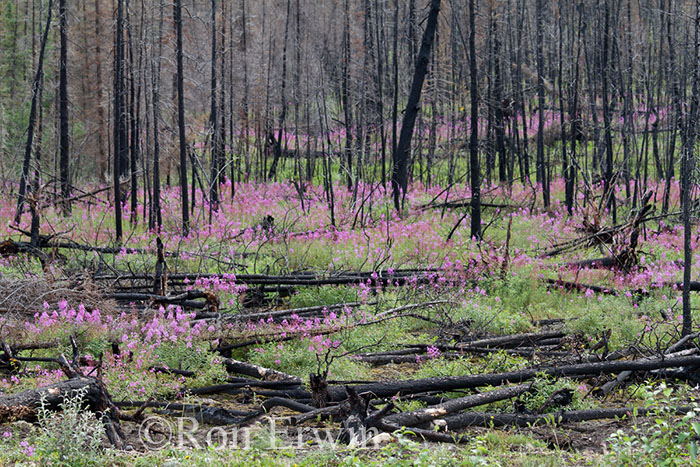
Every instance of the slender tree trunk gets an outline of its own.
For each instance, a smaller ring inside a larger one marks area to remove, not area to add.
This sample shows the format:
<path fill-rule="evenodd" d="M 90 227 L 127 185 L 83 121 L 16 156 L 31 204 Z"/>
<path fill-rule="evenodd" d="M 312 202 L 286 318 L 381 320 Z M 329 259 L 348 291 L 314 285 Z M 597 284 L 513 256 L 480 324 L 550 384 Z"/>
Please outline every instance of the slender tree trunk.
<path fill-rule="evenodd" d="M 211 39 L 212 43 L 211 48 L 211 86 L 210 91 L 211 95 L 210 112 L 211 159 L 210 192 L 210 207 L 209 218 L 211 223 L 211 210 L 218 211 L 218 199 L 219 195 L 218 190 L 219 156 L 219 145 L 218 141 L 219 135 L 219 123 L 217 117 L 217 47 L 216 36 L 217 32 L 216 27 L 216 0 L 211 0 Z"/>
<path fill-rule="evenodd" d="M 289 26 L 291 11 L 291 0 L 287 0 L 287 8 L 285 24 L 282 59 L 281 95 L 281 110 L 278 122 L 279 127 L 276 145 L 279 145 L 275 148 L 273 160 L 268 175 L 268 179 L 273 180 L 277 174 L 277 168 L 282 152 L 281 147 L 283 143 L 284 129 L 287 110 L 286 92 L 287 70 L 287 58 L 288 38 Z"/>
<path fill-rule="evenodd" d="M 129 0 L 126 0 L 126 28 L 128 44 L 129 88 L 128 114 L 129 154 L 130 196 L 130 221 L 132 225 L 136 225 L 137 219 L 138 191 L 138 178 L 137 178 L 139 150 L 138 125 L 137 95 L 136 86 L 136 68 L 134 60 L 134 46 L 132 34 L 132 24 L 130 10 Z"/>
<path fill-rule="evenodd" d="M 98 165 L 100 169 L 99 176 L 101 180 L 107 180 L 108 168 L 108 163 L 105 145 L 108 138 L 106 134 L 103 101 L 102 64 L 101 37 L 103 33 L 102 29 L 101 16 L 100 0 L 95 0 L 95 34 L 94 38 L 95 44 L 96 82 L 95 88 L 96 92 L 96 96 L 98 135 Z"/>
<path fill-rule="evenodd" d="M 575 167 L 577 144 L 577 139 L 581 131 L 578 113 L 578 92 L 579 70 L 579 62 L 581 50 L 580 41 L 582 30 L 582 21 L 583 11 L 579 12 L 579 23 L 577 37 L 573 79 L 569 86 L 569 101 L 570 139 L 571 153 L 567 160 L 568 165 L 565 172 L 565 201 L 569 215 L 573 214 L 574 201 L 575 175 Z"/>
<path fill-rule="evenodd" d="M 245 179 L 248 180 L 251 169 L 249 139 L 249 100 L 247 54 L 247 30 L 246 7 L 245 0 L 241 0 L 241 48 L 243 67 L 243 98 L 242 103 L 243 143 L 243 147 L 245 166 Z M 234 186 L 232 182 L 232 191 Z"/>
<path fill-rule="evenodd" d="M 549 185 L 547 175 L 547 169 L 544 154 L 544 135 L 545 109 L 544 66 L 543 43 L 543 19 L 544 11 L 543 0 L 536 0 L 536 20 L 537 24 L 536 29 L 537 65 L 537 83 L 538 113 L 539 117 L 538 122 L 537 147 L 537 181 L 542 187 L 543 202 L 544 208 L 548 208 L 550 204 L 550 200 Z"/>
<path fill-rule="evenodd" d="M 381 183 L 383 188 L 386 188 L 386 140 L 384 116 L 384 102 L 383 98 L 384 78 L 384 73 L 383 68 L 384 64 L 383 45 L 382 36 L 384 29 L 384 21 L 383 23 L 384 13 L 379 8 L 379 0 L 375 0 L 375 10 L 377 15 L 375 23 L 377 50 L 377 87 L 378 95 L 377 110 L 380 128 L 381 175 Z"/>
<path fill-rule="evenodd" d="M 481 227 L 481 202 L 480 193 L 481 177 L 478 150 L 478 84 L 475 39 L 476 31 L 476 20 L 475 0 L 469 0 L 469 57 L 470 79 L 470 135 L 469 150 L 470 154 L 471 218 L 471 237 L 480 240 L 482 236 Z"/>
<path fill-rule="evenodd" d="M 113 92 L 114 96 L 114 137 L 113 178 L 116 242 L 121 242 L 123 234 L 122 221 L 122 213 L 121 176 L 124 169 L 123 165 L 127 150 L 123 136 L 124 129 L 123 114 L 123 20 L 123 0 L 117 0 L 117 19 L 115 35 L 115 54 L 114 77 L 114 88 Z"/>
<path fill-rule="evenodd" d="M 70 194 L 69 163 L 69 126 L 68 103 L 67 78 L 67 21 L 66 0 L 59 0 L 59 7 L 60 54 L 59 63 L 59 115 L 60 137 L 60 179 L 62 202 L 62 211 L 64 216 L 68 215 L 71 209 L 69 200 Z"/>
<path fill-rule="evenodd" d="M 349 191 L 352 187 L 352 163 L 353 141 L 354 132 L 352 115 L 352 108 L 349 85 L 350 77 L 349 77 L 351 66 L 350 67 L 351 54 L 350 31 L 350 7 L 349 0 L 345 0 L 344 32 L 343 33 L 343 61 L 341 97 L 344 112 L 345 128 L 346 132 L 345 139 L 346 164 L 345 166 L 347 185 Z"/>
<path fill-rule="evenodd" d="M 43 107 L 39 105 L 39 118 L 37 132 L 37 141 L 35 151 L 35 162 L 32 187 L 33 200 L 30 203 L 31 220 L 30 237 L 30 242 L 32 246 L 38 247 L 40 236 L 40 219 L 41 211 L 38 206 L 39 202 L 40 188 L 40 171 L 42 146 L 43 126 Z M 42 102 L 43 94 L 44 78 L 42 73 L 39 86 L 39 102 Z"/>
<path fill-rule="evenodd" d="M 499 36 L 498 23 L 494 19 L 494 98 L 494 103 L 495 107 L 494 112 L 495 123 L 494 127 L 496 144 L 496 150 L 498 154 L 498 174 L 500 183 L 505 183 L 507 179 L 507 158 L 505 140 L 505 124 L 503 108 L 504 102 L 503 80 L 501 70 L 501 48 L 500 50 L 501 43 Z"/>
<path fill-rule="evenodd" d="M 34 131 L 36 120 L 37 104 L 39 96 L 39 88 L 43 73 L 43 64 L 47 41 L 51 23 L 53 0 L 49 0 L 48 10 L 46 24 L 41 42 L 38 60 L 37 68 L 32 86 L 32 98 L 30 108 L 29 120 L 22 172 L 20 183 L 18 199 L 14 220 L 14 224 L 20 224 L 25 198 L 31 159 Z"/>
<path fill-rule="evenodd" d="M 176 31 L 176 53 L 177 73 L 176 77 L 178 126 L 179 140 L 180 180 L 182 223 L 182 231 L 183 237 L 189 236 L 189 211 L 187 177 L 187 154 L 184 113 L 184 87 L 183 82 L 184 78 L 183 63 L 182 22 L 182 0 L 175 0 L 174 5 L 174 19 Z"/>
<path fill-rule="evenodd" d="M 153 189 L 152 202 L 154 214 L 150 218 L 150 229 L 156 228 L 159 232 L 162 225 L 162 214 L 160 200 L 160 137 L 159 133 L 160 107 L 160 99 L 159 92 L 161 72 L 163 20 L 163 11 L 164 9 L 163 0 L 160 0 L 159 11 L 159 17 L 157 43 L 158 43 L 157 54 L 152 63 L 152 79 L 153 119 Z"/>
<path fill-rule="evenodd" d="M 413 80 L 404 116 L 399 140 L 394 157 L 394 169 L 392 175 L 392 185 L 395 210 L 400 211 L 402 196 L 406 195 L 408 180 L 408 163 L 410 156 L 411 141 L 416 118 L 418 114 L 420 98 L 424 80 L 426 75 L 432 46 L 437 26 L 441 0 L 431 0 L 427 23 L 417 58 Z"/>
<path fill-rule="evenodd" d="M 683 126 L 682 192 L 682 206 L 684 230 L 684 271 L 682 297 L 683 315 L 682 336 L 690 335 L 692 331 L 692 318 L 690 296 L 690 289 L 692 258 L 691 231 L 691 207 L 690 197 L 693 179 L 695 143 L 697 132 L 697 121 L 700 104 L 700 69 L 698 65 L 699 56 L 700 24 L 700 1 L 696 0 L 694 39 L 692 91 L 690 109 Z"/>
<path fill-rule="evenodd" d="M 612 210 L 613 224 L 617 223 L 616 216 L 616 201 L 613 182 L 613 147 L 611 129 L 611 119 L 608 93 L 609 63 L 610 21 L 610 13 L 608 5 L 606 1 L 605 6 L 605 15 L 603 35 L 602 66 L 602 98 L 606 155 L 604 186 L 607 207 Z"/>

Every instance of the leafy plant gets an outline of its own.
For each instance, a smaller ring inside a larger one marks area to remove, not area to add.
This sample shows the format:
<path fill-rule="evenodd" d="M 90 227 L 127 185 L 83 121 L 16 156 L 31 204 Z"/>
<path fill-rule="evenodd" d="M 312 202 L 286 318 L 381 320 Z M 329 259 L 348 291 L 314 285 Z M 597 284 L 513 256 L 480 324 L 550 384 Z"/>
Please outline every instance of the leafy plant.
<path fill-rule="evenodd" d="M 674 411 L 673 407 L 679 402 L 672 389 L 662 384 L 652 393 L 658 397 L 657 404 L 652 413 L 648 414 L 648 420 L 640 423 L 635 416 L 633 430 L 628 433 L 621 429 L 613 433 L 608 439 L 610 451 L 605 458 L 608 462 L 618 465 L 644 465 L 675 466 L 696 465 L 700 460 L 698 456 L 698 440 L 700 436 L 700 422 L 696 421 L 700 410 L 700 404 L 693 402 L 689 411 L 682 416 L 678 416 Z"/>
<path fill-rule="evenodd" d="M 104 428 L 92 412 L 84 410 L 84 398 L 88 388 L 82 388 L 75 391 L 71 397 L 66 397 L 60 405 L 61 412 L 49 411 L 43 399 L 38 411 L 38 416 L 41 433 L 37 443 L 37 451 L 43 461 L 50 465 L 68 465 L 75 466 L 100 464 L 100 446 L 104 433 Z"/>

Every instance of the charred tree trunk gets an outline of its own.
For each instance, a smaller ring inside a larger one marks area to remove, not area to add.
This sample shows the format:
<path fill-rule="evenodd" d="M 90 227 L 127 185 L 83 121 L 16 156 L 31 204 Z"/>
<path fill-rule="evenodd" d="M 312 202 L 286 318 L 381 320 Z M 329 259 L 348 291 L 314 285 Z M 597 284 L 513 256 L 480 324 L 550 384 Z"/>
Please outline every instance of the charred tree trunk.
<path fill-rule="evenodd" d="M 211 39 L 212 43 L 211 48 L 211 86 L 210 90 L 211 94 L 210 119 L 211 151 L 211 175 L 209 191 L 210 191 L 210 223 L 211 221 L 211 210 L 218 210 L 219 195 L 218 186 L 219 160 L 219 123 L 217 119 L 217 69 L 216 16 L 216 0 L 211 0 L 211 25 L 212 31 Z"/>
<path fill-rule="evenodd" d="M 281 156 L 281 145 L 283 140 L 285 123 L 287 110 L 286 93 L 287 58 L 288 36 L 291 7 L 291 0 L 287 0 L 287 11 L 286 15 L 284 37 L 282 59 L 281 95 L 281 111 L 278 123 L 279 127 L 278 129 L 277 144 L 280 145 L 278 149 L 274 153 L 274 157 L 268 175 L 268 179 L 273 180 L 277 174 L 277 167 Z"/>
<path fill-rule="evenodd" d="M 114 135 L 113 142 L 114 151 L 113 162 L 113 181 L 116 236 L 117 243 L 121 241 L 123 235 L 122 224 L 122 211 L 121 176 L 126 167 L 126 157 L 127 151 L 126 144 L 126 138 L 124 137 L 125 127 L 123 119 L 124 110 L 123 101 L 123 53 L 124 49 L 123 40 L 123 0 L 117 0 L 117 19 L 115 35 L 115 54 L 114 77 L 114 120 L 113 131 Z"/>
<path fill-rule="evenodd" d="M 695 144 L 697 129 L 697 119 L 700 103 L 698 94 L 700 90 L 700 71 L 698 67 L 698 54 L 700 35 L 700 3 L 696 2 L 696 13 L 694 34 L 693 79 L 690 110 L 683 127 L 683 147 L 681 197 L 684 231 L 684 268 L 682 298 L 683 315 L 682 336 L 691 335 L 692 327 L 692 319 L 690 297 L 691 268 L 692 262 L 691 227 L 691 208 L 690 195 L 693 181 Z"/>
<path fill-rule="evenodd" d="M 481 200 L 480 193 L 481 177 L 478 150 L 478 103 L 477 65 L 476 58 L 475 36 L 476 28 L 475 21 L 476 17 L 475 4 L 475 0 L 469 0 L 469 53 L 471 114 L 470 115 L 470 135 L 469 150 L 470 154 L 471 210 L 471 237 L 480 240 L 482 235 L 481 228 Z"/>
<path fill-rule="evenodd" d="M 604 178 L 604 188 L 606 205 L 612 211 L 613 221 L 614 225 L 616 222 L 616 206 L 614 189 L 613 184 L 613 147 L 611 129 L 611 119 L 608 93 L 609 63 L 610 21 L 610 13 L 608 4 L 605 2 L 605 15 L 603 35 L 602 64 L 602 97 L 606 158 Z"/>
<path fill-rule="evenodd" d="M 392 176 L 392 185 L 395 210 L 400 211 L 402 196 L 406 194 L 408 179 L 408 165 L 411 143 L 415 121 L 419 111 L 419 103 L 424 80 L 426 75 L 433 41 L 437 27 L 438 15 L 440 8 L 440 0 L 431 0 L 427 24 L 422 40 L 420 50 L 417 57 L 415 70 L 411 90 L 402 123 L 400 137 L 394 155 L 394 168 Z"/>
<path fill-rule="evenodd" d="M 176 54 L 177 72 L 176 76 L 177 96 L 177 108 L 178 122 L 179 144 L 181 206 L 182 218 L 182 232 L 185 237 L 189 235 L 189 221 L 187 173 L 187 154 L 184 113 L 183 56 L 182 31 L 182 0 L 175 0 L 174 7 L 174 18 L 176 33 Z"/>
<path fill-rule="evenodd" d="M 351 49 L 350 36 L 350 9 L 349 0 L 345 0 L 345 13 L 343 39 L 343 62 L 341 95 L 341 99 L 344 112 L 345 127 L 346 133 L 345 147 L 346 163 L 345 169 L 347 173 L 347 187 L 349 191 L 352 187 L 352 157 L 353 137 L 352 106 L 351 102 L 349 84 L 350 79 L 349 75 L 350 71 Z"/>
<path fill-rule="evenodd" d="M 132 225 L 136 225 L 137 221 L 138 189 L 138 179 L 137 175 L 138 169 L 139 147 L 139 121 L 138 117 L 139 111 L 138 102 L 140 99 L 140 91 L 137 93 L 137 68 L 134 59 L 134 43 L 132 35 L 132 23 L 130 13 L 129 1 L 127 0 L 126 5 L 126 29 L 128 45 L 129 87 L 128 114 L 128 133 L 130 192 L 130 221 Z"/>
<path fill-rule="evenodd" d="M 546 209 L 550 204 L 550 198 L 548 178 L 544 155 L 544 125 L 545 117 L 544 113 L 545 109 L 544 66 L 543 41 L 543 0 L 536 0 L 536 24 L 537 71 L 538 122 L 536 166 L 536 182 L 542 186 L 543 205 Z"/>
<path fill-rule="evenodd" d="M 163 0 L 161 0 L 159 7 L 159 16 L 157 56 L 153 60 L 151 81 L 152 87 L 153 111 L 153 181 L 152 212 L 149 221 L 149 229 L 157 228 L 159 232 L 162 225 L 162 214 L 160 200 L 160 148 L 159 125 L 160 113 L 159 109 L 160 98 L 159 93 L 161 70 L 163 19 Z"/>
<path fill-rule="evenodd" d="M 60 152 L 60 179 L 62 202 L 62 210 L 64 217 L 70 213 L 70 191 L 69 168 L 69 127 L 68 104 L 67 77 L 67 23 L 66 0 L 60 0 L 59 5 L 59 23 L 60 47 L 59 70 L 59 100 Z"/>
<path fill-rule="evenodd" d="M 24 158 L 17 205 L 14 220 L 15 225 L 20 223 L 24 205 L 30 166 L 34 132 L 36 120 L 37 105 L 39 98 L 39 88 L 43 73 L 43 64 L 47 40 L 51 23 L 53 0 L 49 0 L 47 19 L 46 24 L 42 38 L 38 60 L 37 68 L 32 86 L 32 96 L 27 134 L 27 139 L 25 147 Z"/>

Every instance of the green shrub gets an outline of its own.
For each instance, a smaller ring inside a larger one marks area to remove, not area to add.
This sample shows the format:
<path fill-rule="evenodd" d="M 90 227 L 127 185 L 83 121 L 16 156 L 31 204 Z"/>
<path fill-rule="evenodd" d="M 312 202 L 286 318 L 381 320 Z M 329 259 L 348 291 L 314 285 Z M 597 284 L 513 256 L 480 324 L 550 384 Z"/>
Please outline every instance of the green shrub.
<path fill-rule="evenodd" d="M 95 465 L 100 463 L 101 450 L 100 446 L 104 433 L 104 426 L 97 419 L 93 413 L 84 410 L 84 399 L 87 388 L 82 388 L 74 392 L 73 397 L 66 397 L 60 405 L 62 412 L 54 412 L 47 409 L 43 400 L 38 412 L 38 416 L 41 434 L 37 441 L 37 452 L 43 463 L 51 465 L 68 465 L 72 466 Z"/>
<path fill-rule="evenodd" d="M 700 461 L 698 457 L 698 437 L 700 437 L 700 423 L 697 418 L 700 413 L 700 404 L 694 401 L 686 414 L 681 416 L 675 414 L 672 408 L 681 403 L 675 395 L 673 390 L 662 383 L 657 389 L 651 391 L 658 399 L 653 410 L 641 424 L 636 417 L 636 413 L 632 414 L 634 422 L 633 429 L 629 434 L 621 429 L 613 433 L 608 439 L 610 452 L 606 455 L 605 460 L 615 465 L 639 465 L 676 466 L 697 465 Z"/>

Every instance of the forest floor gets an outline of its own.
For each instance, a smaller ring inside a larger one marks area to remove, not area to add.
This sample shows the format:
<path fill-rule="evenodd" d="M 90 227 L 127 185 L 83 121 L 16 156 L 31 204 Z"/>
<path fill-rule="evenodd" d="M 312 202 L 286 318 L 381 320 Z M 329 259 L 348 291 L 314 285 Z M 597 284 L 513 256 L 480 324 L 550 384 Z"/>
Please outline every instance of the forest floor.
<path fill-rule="evenodd" d="M 697 334 L 681 338 L 682 229 L 679 223 L 677 184 L 672 187 L 670 213 L 661 216 L 662 183 L 632 205 L 619 190 L 617 225 L 594 197 L 578 199 L 579 209 L 569 216 L 563 204 L 563 182 L 554 182 L 552 207 L 541 210 L 539 196 L 528 186 L 484 188 L 484 238 L 480 243 L 469 237 L 468 189 L 411 186 L 401 216 L 381 189 L 360 185 L 355 195 L 336 184 L 331 207 L 323 187 L 244 183 L 223 185 L 220 207 L 211 211 L 198 191 L 190 236 L 182 237 L 176 188 L 164 191 L 164 225 L 159 233 L 143 228 L 144 205 L 133 214 L 125 207 L 126 235 L 121 246 L 115 246 L 112 212 L 100 198 L 87 196 L 75 202 L 68 218 L 50 206 L 41 209 L 40 244 L 29 244 L 30 219 L 11 227 L 15 206 L 9 196 L 0 201 L 0 358 L 0 464 L 51 463 L 101 465 L 597 465 L 687 465 L 696 463 L 700 424 L 696 420 L 700 359 Z M 696 282 L 692 296 L 694 324 L 700 321 Z M 700 254 L 694 248 L 692 277 L 697 279 Z"/>

